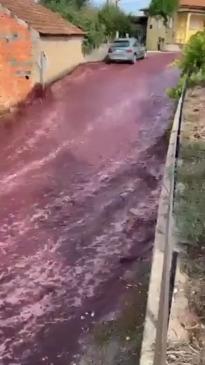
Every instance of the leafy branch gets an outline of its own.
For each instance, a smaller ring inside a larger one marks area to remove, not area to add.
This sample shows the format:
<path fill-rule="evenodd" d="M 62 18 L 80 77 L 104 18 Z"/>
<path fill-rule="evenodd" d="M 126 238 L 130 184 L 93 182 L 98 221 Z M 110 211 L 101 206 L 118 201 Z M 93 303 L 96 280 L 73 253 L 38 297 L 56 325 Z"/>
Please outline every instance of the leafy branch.
<path fill-rule="evenodd" d="M 165 25 L 167 22 L 169 17 L 170 17 L 175 13 L 178 8 L 179 4 L 179 0 L 152 0 L 149 9 L 149 14 L 152 16 L 159 16 L 163 18 L 165 22 Z"/>

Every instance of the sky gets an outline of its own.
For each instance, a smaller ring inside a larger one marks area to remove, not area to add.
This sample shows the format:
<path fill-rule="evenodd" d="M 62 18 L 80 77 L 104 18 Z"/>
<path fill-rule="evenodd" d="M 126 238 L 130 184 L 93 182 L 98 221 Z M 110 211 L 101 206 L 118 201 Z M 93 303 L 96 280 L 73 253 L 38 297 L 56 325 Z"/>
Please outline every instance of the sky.
<path fill-rule="evenodd" d="M 135 14 L 141 9 L 145 7 L 149 4 L 150 0 L 120 0 L 119 4 L 122 9 L 127 12 L 130 13 L 130 12 Z"/>
<path fill-rule="evenodd" d="M 119 3 L 120 6 L 125 12 L 130 13 L 136 14 L 139 10 L 140 9 L 147 6 L 149 4 L 150 0 L 120 0 Z M 97 5 L 101 5 L 106 2 L 104 1 L 106 0 L 93 0 L 93 2 Z"/>

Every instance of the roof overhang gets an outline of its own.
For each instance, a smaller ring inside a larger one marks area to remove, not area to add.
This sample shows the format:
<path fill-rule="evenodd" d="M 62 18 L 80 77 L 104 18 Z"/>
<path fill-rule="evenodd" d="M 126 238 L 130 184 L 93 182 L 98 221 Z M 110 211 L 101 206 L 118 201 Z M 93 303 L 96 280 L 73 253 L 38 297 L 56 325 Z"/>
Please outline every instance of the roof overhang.
<path fill-rule="evenodd" d="M 187 6 L 183 5 L 185 6 L 180 6 L 180 9 L 179 7 L 178 12 L 192 12 L 201 13 L 205 13 L 205 7 L 195 6 Z"/>

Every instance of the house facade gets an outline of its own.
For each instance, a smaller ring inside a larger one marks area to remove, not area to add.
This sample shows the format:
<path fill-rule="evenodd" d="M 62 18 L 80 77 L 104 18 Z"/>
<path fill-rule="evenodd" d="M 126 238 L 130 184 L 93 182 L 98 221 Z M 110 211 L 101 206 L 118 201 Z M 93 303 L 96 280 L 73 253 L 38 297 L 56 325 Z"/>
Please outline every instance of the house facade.
<path fill-rule="evenodd" d="M 160 17 L 150 17 L 149 15 L 148 20 L 147 28 L 146 41 L 146 45 L 147 49 L 153 51 L 160 50 L 164 50 L 166 47 L 166 45 L 172 43 L 173 39 L 173 21 L 171 18 L 168 23 L 166 27 L 164 24 L 164 20 Z"/>
<path fill-rule="evenodd" d="M 177 44 L 182 45 L 188 42 L 191 36 L 199 31 L 203 31 L 205 28 L 205 0 L 180 0 L 180 7 L 176 15 L 175 24 L 175 28 L 174 39 Z"/>
<path fill-rule="evenodd" d="M 169 19 L 168 24 L 165 26 L 162 19 L 157 17 L 149 17 L 148 21 L 147 32 L 147 48 L 150 50 L 155 50 L 159 49 L 164 50 L 171 48 L 175 46 L 181 47 L 188 42 L 191 36 L 198 32 L 205 29 L 205 0 L 180 0 L 180 4 L 179 8 L 177 12 L 173 17 Z"/>
<path fill-rule="evenodd" d="M 0 0 L 0 110 L 8 108 L 25 99 L 35 84 L 39 83 L 46 84 L 55 80 L 68 72 L 73 67 L 83 61 L 82 44 L 84 36 L 84 32 L 55 13 L 39 4 L 36 3 L 31 0 Z"/>

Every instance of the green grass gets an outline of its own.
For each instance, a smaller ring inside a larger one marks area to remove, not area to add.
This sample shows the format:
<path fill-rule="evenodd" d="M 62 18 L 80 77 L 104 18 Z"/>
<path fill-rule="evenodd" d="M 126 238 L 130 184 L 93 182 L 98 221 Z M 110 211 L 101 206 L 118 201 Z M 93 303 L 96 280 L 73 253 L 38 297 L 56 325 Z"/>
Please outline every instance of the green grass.
<path fill-rule="evenodd" d="M 183 189 L 177 192 L 177 201 L 175 210 L 176 212 L 176 222 L 180 239 L 188 244 L 194 245 L 201 245 L 205 243 L 205 143 L 199 142 L 185 142 L 182 147 L 181 152 L 182 165 L 178 170 L 178 183 L 182 184 Z"/>
<path fill-rule="evenodd" d="M 179 240 L 186 247 L 182 261 L 182 270 L 187 273 L 189 279 L 187 287 L 187 296 L 189 303 L 189 308 L 197 314 L 202 323 L 205 323 L 205 267 L 204 263 L 205 251 L 205 143 L 202 139 L 192 142 L 183 138 L 180 156 L 182 164 L 178 169 L 178 181 L 181 185 L 181 188 L 177 190 L 175 209 L 177 227 Z M 200 329 L 195 336 L 199 342 L 204 333 L 203 334 Z"/>

